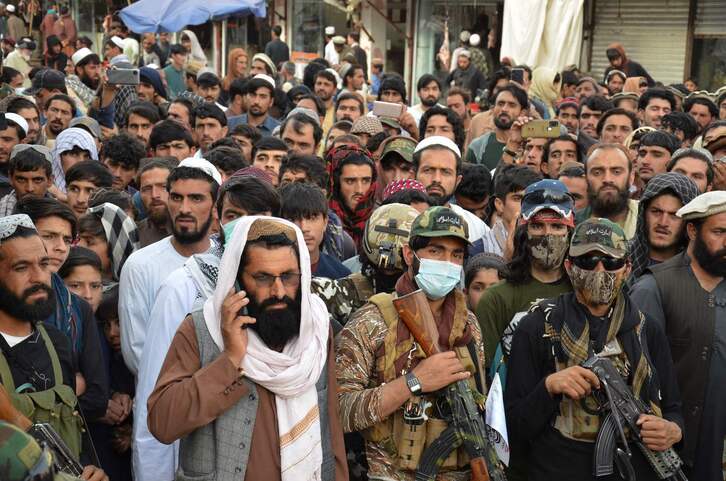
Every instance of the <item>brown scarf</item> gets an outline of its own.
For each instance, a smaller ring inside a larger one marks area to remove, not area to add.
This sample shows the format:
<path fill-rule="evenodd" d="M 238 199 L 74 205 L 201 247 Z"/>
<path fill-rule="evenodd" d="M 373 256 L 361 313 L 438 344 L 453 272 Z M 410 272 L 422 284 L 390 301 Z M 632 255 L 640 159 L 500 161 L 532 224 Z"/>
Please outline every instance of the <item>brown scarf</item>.
<path fill-rule="evenodd" d="M 472 340 L 472 333 L 470 327 L 466 321 L 468 314 L 465 296 L 456 288 L 447 295 L 444 301 L 441 318 L 438 322 L 439 338 L 438 342 L 442 349 L 449 350 L 467 345 Z M 395 289 L 398 296 L 407 295 L 419 289 L 407 272 L 397 280 Z M 410 339 L 411 334 L 404 322 L 399 322 L 397 330 L 397 342 L 401 343 Z M 401 356 L 395 363 L 396 372 L 400 372 L 403 368 L 407 366 L 408 356 Z M 421 360 L 413 358 L 409 367 L 413 368 Z"/>

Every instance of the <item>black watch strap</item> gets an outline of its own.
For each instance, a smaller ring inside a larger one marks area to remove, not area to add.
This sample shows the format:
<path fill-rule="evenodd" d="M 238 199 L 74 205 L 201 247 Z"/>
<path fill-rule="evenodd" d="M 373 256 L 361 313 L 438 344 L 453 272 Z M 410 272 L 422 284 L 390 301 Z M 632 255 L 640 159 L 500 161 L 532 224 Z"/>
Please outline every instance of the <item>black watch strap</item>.
<path fill-rule="evenodd" d="M 416 395 L 420 395 L 422 392 L 422 388 L 419 380 L 412 372 L 408 372 L 405 376 L 406 383 L 408 387 L 412 394 Z"/>

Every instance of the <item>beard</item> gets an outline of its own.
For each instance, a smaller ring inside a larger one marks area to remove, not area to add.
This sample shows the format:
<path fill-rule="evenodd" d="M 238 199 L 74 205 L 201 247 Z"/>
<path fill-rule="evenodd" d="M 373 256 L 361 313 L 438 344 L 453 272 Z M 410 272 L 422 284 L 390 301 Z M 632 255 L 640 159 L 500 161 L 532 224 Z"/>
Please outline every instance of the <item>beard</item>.
<path fill-rule="evenodd" d="M 496 127 L 502 130 L 509 130 L 513 124 L 513 120 L 508 115 L 501 115 L 494 117 L 494 123 Z"/>
<path fill-rule="evenodd" d="M 179 215 L 174 220 L 172 224 L 172 232 L 175 239 L 181 244 L 192 244 L 200 241 L 207 235 L 213 219 L 211 210 L 208 217 L 201 227 L 199 227 L 195 230 L 177 227 L 176 221 L 182 218 L 188 219 L 192 217 Z"/>
<path fill-rule="evenodd" d="M 19 297 L 11 291 L 4 282 L 0 281 L 0 309 L 10 316 L 23 321 L 41 321 L 47 319 L 54 311 L 56 307 L 56 299 L 54 290 L 50 286 L 43 284 L 38 284 L 25 290 Z M 27 302 L 27 298 L 38 292 L 46 292 L 47 298 L 43 300 L 39 300 L 31 304 Z"/>
<path fill-rule="evenodd" d="M 446 189 L 440 184 L 435 182 L 430 185 L 427 189 L 427 194 L 431 197 L 433 204 L 431 205 L 441 206 L 445 206 L 453 196 L 453 193 L 449 194 L 445 193 Z M 438 192 L 430 192 L 429 189 L 434 186 L 437 186 L 444 194 Z"/>
<path fill-rule="evenodd" d="M 627 208 L 629 197 L 629 192 L 627 186 L 624 188 L 612 185 L 608 185 L 600 188 L 597 192 L 593 190 L 588 186 L 588 198 L 594 215 L 607 218 L 613 215 L 621 213 Z M 604 187 L 610 187 L 613 186 L 617 189 L 617 195 L 613 197 L 612 196 L 601 199 L 600 192 Z"/>
<path fill-rule="evenodd" d="M 697 261 L 701 268 L 711 275 L 717 277 L 726 277 L 726 247 L 715 252 L 711 252 L 701 237 L 700 232 L 699 232 L 694 241 L 693 252 L 693 256 Z"/>
<path fill-rule="evenodd" d="M 280 298 L 271 297 L 258 304 L 254 297 L 250 296 L 250 301 L 247 307 L 249 315 L 257 320 L 254 324 L 249 324 L 249 328 L 254 330 L 265 344 L 272 349 L 284 348 L 288 341 L 299 335 L 300 323 L 300 315 L 301 309 L 300 290 L 295 300 L 287 296 Z M 287 307 L 271 309 L 269 307 L 283 302 Z"/>
<path fill-rule="evenodd" d="M 100 78 L 95 79 L 91 79 L 90 77 L 85 74 L 83 74 L 80 78 L 81 82 L 88 87 L 93 90 L 97 90 L 100 84 Z"/>
<path fill-rule="evenodd" d="M 169 213 L 168 209 L 165 205 L 162 209 L 160 205 L 158 208 L 153 207 L 147 208 L 148 216 L 151 223 L 157 226 L 163 226 L 168 222 L 169 218 Z"/>
<path fill-rule="evenodd" d="M 421 101 L 422 105 L 423 105 L 430 108 L 437 104 L 437 98 L 433 97 L 425 97 L 427 98 L 422 98 Z"/>

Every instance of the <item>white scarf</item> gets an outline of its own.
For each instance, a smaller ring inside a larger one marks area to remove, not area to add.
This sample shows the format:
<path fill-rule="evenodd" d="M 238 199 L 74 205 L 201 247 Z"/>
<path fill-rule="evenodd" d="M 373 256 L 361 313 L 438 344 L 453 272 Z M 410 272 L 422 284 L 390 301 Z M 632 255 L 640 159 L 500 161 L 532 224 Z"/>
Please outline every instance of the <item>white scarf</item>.
<path fill-rule="evenodd" d="M 218 279 L 214 294 L 204 305 L 205 322 L 213 340 L 220 350 L 224 349 L 221 331 L 221 306 L 228 293 L 235 283 L 239 265 L 250 227 L 256 220 L 267 219 L 292 227 L 296 234 L 301 274 L 301 319 L 299 336 L 288 343 L 281 353 L 270 349 L 252 329 L 248 329 L 248 346 L 242 364 L 248 378 L 274 393 L 277 412 L 278 430 L 280 438 L 281 472 L 282 481 L 320 480 L 322 460 L 321 429 L 319 416 L 316 383 L 323 372 L 328 350 L 329 320 L 326 307 L 322 300 L 310 292 L 311 272 L 309 255 L 301 232 L 297 226 L 285 220 L 261 216 L 250 216 L 240 219 L 233 231 L 235 242 L 227 244 L 221 260 Z"/>

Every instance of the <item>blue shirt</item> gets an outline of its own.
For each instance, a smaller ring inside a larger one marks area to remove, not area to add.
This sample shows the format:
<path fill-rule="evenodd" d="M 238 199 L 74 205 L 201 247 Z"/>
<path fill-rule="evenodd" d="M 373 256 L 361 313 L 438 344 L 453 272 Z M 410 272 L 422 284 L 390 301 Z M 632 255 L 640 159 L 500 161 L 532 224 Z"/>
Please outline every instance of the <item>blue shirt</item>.
<path fill-rule="evenodd" d="M 265 118 L 264 122 L 256 127 L 262 133 L 263 137 L 272 136 L 274 129 L 280 125 L 279 121 L 273 118 L 268 114 Z M 243 124 L 248 124 L 248 114 L 241 114 L 243 115 L 235 116 L 228 118 L 228 130 L 231 131 L 238 125 Z"/>

